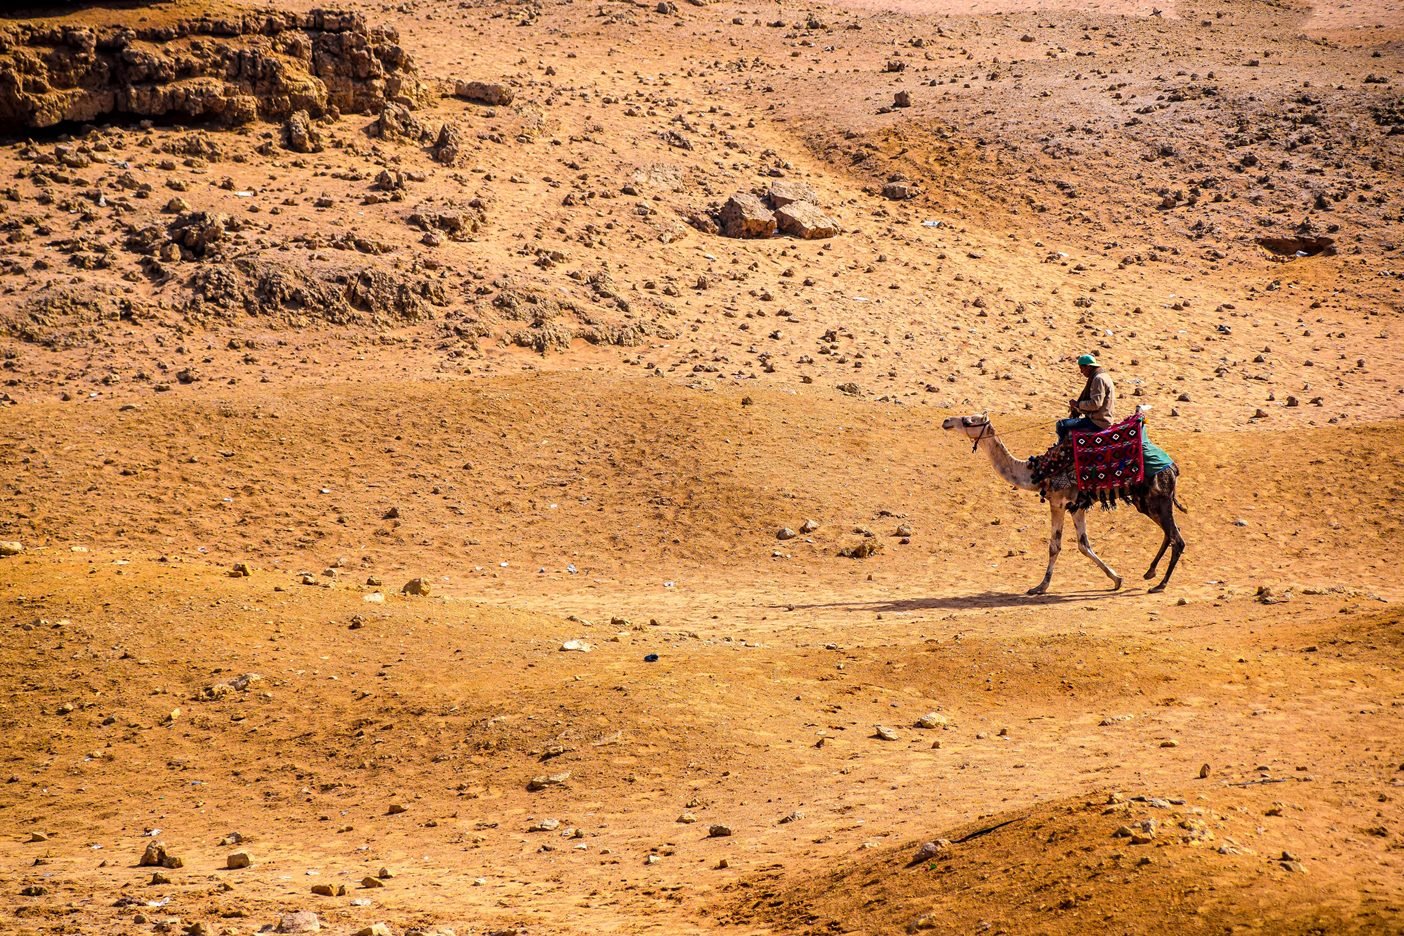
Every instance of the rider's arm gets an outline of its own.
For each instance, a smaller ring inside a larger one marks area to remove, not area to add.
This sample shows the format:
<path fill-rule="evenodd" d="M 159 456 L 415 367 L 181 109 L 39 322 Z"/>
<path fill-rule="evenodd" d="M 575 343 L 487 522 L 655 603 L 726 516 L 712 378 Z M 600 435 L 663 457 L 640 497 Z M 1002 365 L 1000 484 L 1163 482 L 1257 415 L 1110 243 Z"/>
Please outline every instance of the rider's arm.
<path fill-rule="evenodd" d="M 1102 409 L 1106 404 L 1108 393 L 1106 381 L 1101 379 L 1094 379 L 1091 383 L 1088 399 L 1078 401 L 1075 405 L 1080 412 L 1095 412 Z"/>

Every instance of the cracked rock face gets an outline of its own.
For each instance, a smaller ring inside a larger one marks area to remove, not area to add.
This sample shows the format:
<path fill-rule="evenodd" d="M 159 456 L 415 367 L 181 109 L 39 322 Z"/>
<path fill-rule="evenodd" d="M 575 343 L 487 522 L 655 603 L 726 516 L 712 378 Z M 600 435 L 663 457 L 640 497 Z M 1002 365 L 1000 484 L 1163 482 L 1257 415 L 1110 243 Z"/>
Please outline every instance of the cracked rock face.
<path fill-rule="evenodd" d="M 269 11 L 223 17 L 197 16 L 160 23 L 122 22 L 123 14 L 114 10 L 112 24 L 75 26 L 42 19 L 19 21 L 0 26 L 0 133 L 15 133 L 69 122 L 128 116 L 238 124 L 258 118 L 281 121 L 302 110 L 314 118 L 333 111 L 374 113 L 390 102 L 413 106 L 425 95 L 394 29 L 367 26 L 359 14 L 321 10 L 304 13 Z"/>

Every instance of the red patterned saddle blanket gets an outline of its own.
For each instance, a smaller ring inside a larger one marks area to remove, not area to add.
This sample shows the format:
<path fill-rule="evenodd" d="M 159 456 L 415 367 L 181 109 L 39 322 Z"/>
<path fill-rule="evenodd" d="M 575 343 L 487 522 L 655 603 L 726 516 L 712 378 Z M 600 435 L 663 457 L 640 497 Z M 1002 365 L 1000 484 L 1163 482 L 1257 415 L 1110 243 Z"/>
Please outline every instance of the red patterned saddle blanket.
<path fill-rule="evenodd" d="M 1127 419 L 1102 430 L 1070 433 L 1075 481 L 1079 491 L 1123 495 L 1145 480 L 1144 439 L 1144 416 L 1138 413 Z"/>

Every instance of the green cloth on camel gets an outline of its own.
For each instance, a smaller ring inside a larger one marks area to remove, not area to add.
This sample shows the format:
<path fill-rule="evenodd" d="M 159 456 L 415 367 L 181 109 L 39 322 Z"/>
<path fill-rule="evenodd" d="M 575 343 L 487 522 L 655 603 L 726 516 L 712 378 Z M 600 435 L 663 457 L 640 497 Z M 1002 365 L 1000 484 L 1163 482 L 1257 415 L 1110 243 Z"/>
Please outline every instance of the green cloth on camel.
<path fill-rule="evenodd" d="M 1164 450 L 1152 442 L 1143 433 L 1142 440 L 1144 473 L 1147 480 L 1172 465 L 1173 461 Z"/>

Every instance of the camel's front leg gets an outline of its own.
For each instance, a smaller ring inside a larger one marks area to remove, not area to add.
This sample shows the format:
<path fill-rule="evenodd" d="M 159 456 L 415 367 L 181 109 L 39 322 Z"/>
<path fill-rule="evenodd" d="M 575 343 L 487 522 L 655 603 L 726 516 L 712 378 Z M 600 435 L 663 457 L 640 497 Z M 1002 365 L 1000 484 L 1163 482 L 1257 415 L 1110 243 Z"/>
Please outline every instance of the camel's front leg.
<path fill-rule="evenodd" d="M 1049 558 L 1045 575 L 1041 583 L 1028 591 L 1028 595 L 1040 595 L 1046 592 L 1050 584 L 1056 562 L 1061 549 L 1061 543 L 1066 505 L 1062 500 L 1050 496 L 1049 501 L 1051 516 L 1051 528 L 1049 546 Z"/>
<path fill-rule="evenodd" d="M 1112 591 L 1120 590 L 1122 584 L 1122 579 L 1118 574 L 1099 558 L 1091 548 L 1086 529 L 1086 511 L 1076 511 L 1072 515 L 1078 537 L 1078 547 L 1080 552 L 1092 560 L 1113 582 Z"/>

